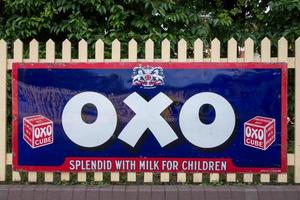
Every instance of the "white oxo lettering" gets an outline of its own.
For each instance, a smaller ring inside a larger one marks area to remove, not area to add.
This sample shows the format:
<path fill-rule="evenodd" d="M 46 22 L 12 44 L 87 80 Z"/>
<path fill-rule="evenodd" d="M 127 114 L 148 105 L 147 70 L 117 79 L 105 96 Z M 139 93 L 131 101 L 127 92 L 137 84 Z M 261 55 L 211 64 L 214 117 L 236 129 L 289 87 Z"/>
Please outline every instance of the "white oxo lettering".
<path fill-rule="evenodd" d="M 168 96 L 163 93 L 158 94 L 148 102 L 145 99 L 135 92 L 134 92 L 125 99 L 124 101 L 136 114 L 128 124 L 127 124 L 118 137 L 120 139 L 127 143 L 133 147 L 134 147 L 147 128 L 149 128 L 161 146 L 163 147 L 178 138 L 174 131 L 160 114 L 164 110 L 173 102 Z"/>
<path fill-rule="evenodd" d="M 214 148 L 224 143 L 232 135 L 235 125 L 235 114 L 231 105 L 226 99 L 216 93 L 208 92 L 202 92 L 191 97 L 183 104 L 179 117 L 179 122 L 180 128 L 184 136 L 189 142 L 198 147 L 205 148 Z M 62 114 L 62 125 L 65 132 L 69 139 L 80 146 L 87 147 L 94 147 L 102 145 L 109 140 L 114 133 L 117 123 L 117 114 L 115 108 L 108 98 L 101 94 L 94 92 L 84 92 L 74 96 L 66 105 Z M 124 101 L 136 114 L 119 134 L 118 138 L 123 141 L 134 147 L 145 131 L 148 127 L 159 143 L 162 148 L 178 138 L 174 131 L 160 114 L 172 103 L 172 100 L 162 92 L 158 94 L 148 102 L 138 94 L 134 92 L 127 97 Z M 82 107 L 86 104 L 92 104 L 97 108 L 98 114 L 97 119 L 91 124 L 86 123 L 82 120 L 81 113 Z M 209 124 L 202 123 L 199 117 L 199 109 L 205 104 L 210 104 L 215 110 L 215 118 L 213 122 Z M 258 137 L 256 131 L 253 131 L 252 138 L 255 134 L 259 139 L 263 135 L 258 130 Z M 252 134 L 251 130 L 247 130 L 246 134 Z"/>

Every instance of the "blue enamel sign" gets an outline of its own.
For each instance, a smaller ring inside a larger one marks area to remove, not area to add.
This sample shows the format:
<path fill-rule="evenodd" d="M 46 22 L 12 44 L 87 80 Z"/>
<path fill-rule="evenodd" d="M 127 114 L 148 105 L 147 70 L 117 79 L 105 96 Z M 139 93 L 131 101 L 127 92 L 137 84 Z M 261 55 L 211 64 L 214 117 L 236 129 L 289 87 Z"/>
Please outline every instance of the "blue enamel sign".
<path fill-rule="evenodd" d="M 136 63 L 68 63 L 54 64 L 14 63 L 13 68 L 13 166 L 14 170 L 39 171 L 97 171 L 174 172 L 286 172 L 286 155 L 287 69 L 286 64 L 238 63 Z"/>

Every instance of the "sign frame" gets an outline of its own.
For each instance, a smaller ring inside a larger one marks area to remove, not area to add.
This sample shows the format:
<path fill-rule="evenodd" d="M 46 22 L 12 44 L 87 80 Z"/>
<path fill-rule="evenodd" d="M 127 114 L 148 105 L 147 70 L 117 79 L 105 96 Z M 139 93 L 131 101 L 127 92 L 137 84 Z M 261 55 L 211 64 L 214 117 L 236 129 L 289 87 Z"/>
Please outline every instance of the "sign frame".
<path fill-rule="evenodd" d="M 86 63 L 13 63 L 12 76 L 12 113 L 13 117 L 12 124 L 12 133 L 13 155 L 13 170 L 24 171 L 51 172 L 55 172 L 59 171 L 64 172 L 75 172 L 76 170 L 72 171 L 60 168 L 62 166 L 27 166 L 19 165 L 18 158 L 18 81 L 18 69 L 132 69 L 132 66 L 137 66 L 138 64 L 147 65 L 161 65 L 165 69 L 239 69 L 281 69 L 281 122 L 281 168 L 275 168 L 247 167 L 240 168 L 236 171 L 227 171 L 225 172 L 250 173 L 282 173 L 287 171 L 287 97 L 287 63 L 259 63 L 255 62 L 235 63 L 228 62 L 224 63 L 219 62 L 215 63 L 209 62 L 135 62 L 98 62 L 92 63 L 88 62 Z M 112 172 L 118 170 L 102 170 L 102 172 Z M 210 172 L 217 172 L 215 171 L 194 171 L 197 172 L 201 172 L 205 173 Z M 163 159 L 165 158 L 159 157 L 156 159 Z M 126 159 L 125 156 L 120 159 Z M 137 169 L 133 172 L 139 172 Z M 109 158 L 112 159 L 119 159 L 117 158 Z M 133 158 L 126 158 L 131 159 Z"/>

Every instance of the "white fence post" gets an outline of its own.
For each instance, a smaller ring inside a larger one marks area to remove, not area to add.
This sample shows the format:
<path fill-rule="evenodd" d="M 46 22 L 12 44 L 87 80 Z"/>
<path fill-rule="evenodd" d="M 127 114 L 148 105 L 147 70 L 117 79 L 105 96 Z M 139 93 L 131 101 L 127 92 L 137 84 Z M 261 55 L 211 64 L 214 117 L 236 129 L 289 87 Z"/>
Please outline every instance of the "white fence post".
<path fill-rule="evenodd" d="M 0 40 L 0 92 L 0 181 L 5 181 L 6 177 L 6 153 L 7 135 L 6 130 L 7 132 L 7 120 L 6 122 L 7 107 L 6 100 L 7 96 L 6 91 L 7 91 L 6 84 L 7 78 L 6 80 L 7 64 L 7 44 L 4 40 Z"/>

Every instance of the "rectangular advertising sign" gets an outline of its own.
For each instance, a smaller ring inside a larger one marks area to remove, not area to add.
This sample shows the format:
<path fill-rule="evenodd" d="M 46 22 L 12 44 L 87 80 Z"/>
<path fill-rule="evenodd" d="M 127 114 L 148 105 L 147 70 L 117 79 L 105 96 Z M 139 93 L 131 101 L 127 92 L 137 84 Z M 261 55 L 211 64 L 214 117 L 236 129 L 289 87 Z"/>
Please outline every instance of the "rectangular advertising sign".
<path fill-rule="evenodd" d="M 255 172 L 285 172 L 287 167 L 286 159 L 287 151 L 287 65 L 280 63 L 190 63 L 128 62 L 124 63 L 17 63 L 13 63 L 13 169 L 29 171 L 103 171 L 138 172 Z"/>

